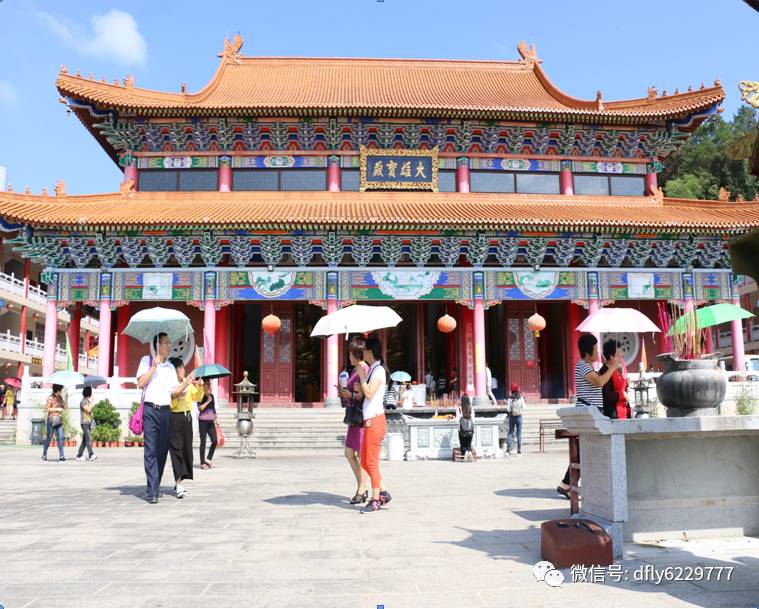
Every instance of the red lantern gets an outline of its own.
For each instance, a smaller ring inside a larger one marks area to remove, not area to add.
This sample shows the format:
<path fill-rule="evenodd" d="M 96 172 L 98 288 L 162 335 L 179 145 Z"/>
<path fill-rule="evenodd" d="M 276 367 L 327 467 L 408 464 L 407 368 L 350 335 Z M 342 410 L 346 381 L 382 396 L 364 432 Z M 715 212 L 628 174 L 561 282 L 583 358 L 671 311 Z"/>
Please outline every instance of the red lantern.
<path fill-rule="evenodd" d="M 457 327 L 457 323 L 455 319 L 449 315 L 445 314 L 438 319 L 437 323 L 437 327 L 440 332 L 445 333 L 449 333 L 454 331 Z"/>
<path fill-rule="evenodd" d="M 264 331 L 269 334 L 273 334 L 279 331 L 281 327 L 281 322 L 280 318 L 272 314 L 268 314 L 262 321 L 262 327 Z"/>
<path fill-rule="evenodd" d="M 528 329 L 535 333 L 535 337 L 540 337 L 540 331 L 544 330 L 546 326 L 546 320 L 542 316 L 536 313 L 528 318 Z"/>

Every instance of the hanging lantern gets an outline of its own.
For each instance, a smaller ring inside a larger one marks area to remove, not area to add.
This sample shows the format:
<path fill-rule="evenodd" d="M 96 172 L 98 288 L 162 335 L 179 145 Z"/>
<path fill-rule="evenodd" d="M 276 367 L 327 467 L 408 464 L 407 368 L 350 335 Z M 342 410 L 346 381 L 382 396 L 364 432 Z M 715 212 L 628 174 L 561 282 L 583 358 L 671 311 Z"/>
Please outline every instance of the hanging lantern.
<path fill-rule="evenodd" d="M 264 331 L 269 334 L 273 334 L 279 331 L 281 326 L 281 322 L 280 318 L 272 314 L 270 314 L 263 318 L 262 323 L 262 327 Z"/>
<path fill-rule="evenodd" d="M 455 319 L 446 313 L 437 320 L 437 327 L 440 332 L 445 333 L 449 333 L 454 331 L 457 327 L 457 323 Z"/>
<path fill-rule="evenodd" d="M 534 333 L 536 338 L 540 336 L 540 331 L 544 330 L 546 326 L 546 320 L 542 316 L 537 313 L 528 318 L 528 329 Z"/>

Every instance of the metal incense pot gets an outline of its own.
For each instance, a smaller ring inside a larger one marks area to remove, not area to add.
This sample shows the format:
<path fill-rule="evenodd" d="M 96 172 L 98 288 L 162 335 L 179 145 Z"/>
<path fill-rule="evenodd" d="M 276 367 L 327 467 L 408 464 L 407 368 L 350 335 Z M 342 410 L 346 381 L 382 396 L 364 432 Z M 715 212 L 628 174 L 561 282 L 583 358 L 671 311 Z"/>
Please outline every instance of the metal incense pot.
<path fill-rule="evenodd" d="M 256 406 L 254 400 L 254 396 L 258 393 L 255 385 L 248 380 L 248 372 L 244 371 L 242 381 L 234 385 L 234 392 L 237 397 L 237 421 L 236 426 L 240 439 L 239 449 L 234 456 L 238 458 L 246 457 L 254 459 L 256 455 L 250 445 L 250 440 L 253 430 L 253 420 L 255 417 L 253 410 Z"/>

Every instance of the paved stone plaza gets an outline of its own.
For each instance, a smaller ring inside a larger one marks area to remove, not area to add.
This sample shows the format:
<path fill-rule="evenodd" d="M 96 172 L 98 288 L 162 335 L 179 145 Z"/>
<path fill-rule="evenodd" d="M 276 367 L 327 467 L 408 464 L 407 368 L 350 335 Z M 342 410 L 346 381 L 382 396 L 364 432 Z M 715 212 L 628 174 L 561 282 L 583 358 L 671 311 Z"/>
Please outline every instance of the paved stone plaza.
<path fill-rule="evenodd" d="M 312 606 L 459 607 L 506 606 L 546 607 L 757 606 L 759 602 L 759 539 L 683 542 L 668 548 L 628 546 L 623 567 L 631 572 L 646 563 L 661 567 L 697 564 L 734 567 L 731 582 L 606 583 L 565 583 L 560 589 L 536 582 L 531 572 L 539 557 L 539 526 L 542 521 L 569 515 L 569 504 L 553 490 L 566 466 L 566 453 L 526 454 L 523 458 L 458 464 L 443 462 L 383 463 L 386 480 L 395 500 L 378 514 L 362 515 L 345 500 L 354 490 L 347 465 L 339 454 L 303 454 L 265 455 L 254 461 L 236 461 L 223 449 L 212 471 L 196 469 L 186 499 L 176 500 L 165 476 L 164 496 L 158 506 L 145 503 L 141 449 L 101 449 L 96 463 L 74 461 L 74 449 L 68 449 L 69 462 L 42 464 L 39 448 L 0 448 L 0 477 L 3 493 L 0 508 L 0 606 L 135 607 L 149 606 L 180 607 Z"/>

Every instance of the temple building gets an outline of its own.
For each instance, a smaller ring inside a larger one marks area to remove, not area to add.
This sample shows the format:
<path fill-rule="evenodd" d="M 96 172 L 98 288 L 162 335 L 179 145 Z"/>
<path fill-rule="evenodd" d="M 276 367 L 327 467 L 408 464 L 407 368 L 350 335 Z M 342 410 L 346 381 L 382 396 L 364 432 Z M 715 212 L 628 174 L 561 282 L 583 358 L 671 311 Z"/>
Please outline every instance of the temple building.
<path fill-rule="evenodd" d="M 572 396 L 578 323 L 603 305 L 637 307 L 655 321 L 658 301 L 684 306 L 737 299 L 727 248 L 728 239 L 759 226 L 759 203 L 666 199 L 656 181 L 663 162 L 706 119 L 718 112 L 725 93 L 720 84 L 667 93 L 650 87 L 642 98 L 626 100 L 576 99 L 560 91 L 548 78 L 534 47 L 520 43 L 516 61 L 478 61 L 245 57 L 240 36 L 225 43 L 218 69 L 206 87 L 195 93 L 141 89 L 132 77 L 111 84 L 61 70 L 56 85 L 65 103 L 123 171 L 124 181 L 113 193 L 84 195 L 0 192 L 0 215 L 5 245 L 43 268 L 47 289 L 43 374 L 55 369 L 57 311 L 80 305 L 96 308 L 99 319 L 98 374 L 133 374 L 146 347 L 121 334 L 132 313 L 158 304 L 183 310 L 193 321 L 195 335 L 173 346 L 189 362 L 198 342 L 207 357 L 230 368 L 237 380 L 245 369 L 260 387 L 262 405 L 293 406 L 335 404 L 337 378 L 345 358 L 344 338 L 311 339 L 309 335 L 318 318 L 352 302 L 392 305 L 404 320 L 397 328 L 381 331 L 388 368 L 407 371 L 420 382 L 428 368 L 435 377 L 460 378 L 460 387 L 483 403 L 488 366 L 497 385 L 496 395 L 515 382 L 532 398 L 563 400 Z M 644 340 L 649 363 L 658 351 L 657 337 L 621 334 L 626 364 L 637 370 Z M 261 320 L 272 313 L 282 322 L 278 333 L 264 333 Z M 547 321 L 538 338 L 527 322 L 537 312 Z M 442 334 L 436 323 L 446 314 L 456 320 L 455 330 Z M 742 336 L 733 336 L 733 348 L 743 353 Z"/>

